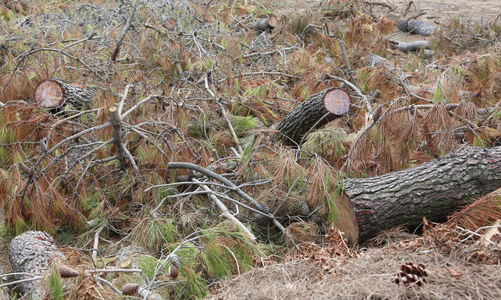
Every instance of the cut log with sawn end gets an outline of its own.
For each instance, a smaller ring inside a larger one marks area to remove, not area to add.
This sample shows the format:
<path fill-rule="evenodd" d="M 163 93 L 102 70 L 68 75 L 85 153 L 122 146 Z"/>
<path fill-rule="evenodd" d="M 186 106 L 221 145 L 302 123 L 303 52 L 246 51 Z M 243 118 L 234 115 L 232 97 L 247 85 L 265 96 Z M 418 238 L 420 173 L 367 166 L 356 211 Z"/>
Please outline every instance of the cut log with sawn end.
<path fill-rule="evenodd" d="M 334 200 L 340 216 L 336 219 L 336 226 L 345 233 L 350 242 L 363 242 L 375 236 L 384 230 L 400 226 L 415 229 L 422 223 L 423 217 L 435 222 L 445 221 L 453 212 L 487 194 L 501 187 L 501 146 L 490 148 L 466 147 L 457 152 L 433 160 L 415 167 L 370 178 L 360 178 L 346 179 L 343 183 L 344 195 Z"/>
<path fill-rule="evenodd" d="M 261 32 L 266 31 L 272 31 L 279 23 L 279 22 L 278 18 L 274 15 L 270 15 L 269 17 L 261 19 L 259 19 L 249 24 L 249 28 L 255 31 Z"/>
<path fill-rule="evenodd" d="M 48 79 L 39 83 L 35 90 L 34 98 L 38 105 L 44 108 L 60 108 L 67 104 L 72 104 L 76 109 L 80 110 L 83 108 L 89 108 L 91 104 L 94 93 L 94 89 L 88 89 L 71 84 L 64 83 L 63 81 L 56 79 Z"/>
<path fill-rule="evenodd" d="M 277 128 L 284 138 L 285 143 L 291 145 L 299 145 L 304 135 L 325 124 L 348 113 L 351 105 L 351 100 L 349 94 L 344 90 L 336 88 L 329 88 L 311 96 L 292 111 L 278 124 Z"/>

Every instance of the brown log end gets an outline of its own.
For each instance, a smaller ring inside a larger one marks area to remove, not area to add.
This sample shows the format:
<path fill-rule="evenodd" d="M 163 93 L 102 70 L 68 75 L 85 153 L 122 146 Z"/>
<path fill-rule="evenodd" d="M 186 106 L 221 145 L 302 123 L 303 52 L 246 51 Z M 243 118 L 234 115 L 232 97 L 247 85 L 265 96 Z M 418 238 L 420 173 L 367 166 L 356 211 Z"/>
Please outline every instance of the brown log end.
<path fill-rule="evenodd" d="M 38 84 L 35 90 L 35 100 L 37 104 L 44 108 L 55 108 L 61 106 L 64 102 L 64 90 L 58 82 L 54 80 L 45 80 Z"/>
<path fill-rule="evenodd" d="M 268 18 L 268 23 L 269 27 L 273 28 L 277 26 L 279 22 L 278 18 L 274 15 L 270 15 Z"/>
<path fill-rule="evenodd" d="M 163 26 L 169 31 L 174 31 L 177 27 L 177 20 L 173 18 L 168 18 L 163 22 Z"/>
<path fill-rule="evenodd" d="M 341 89 L 334 89 L 329 91 L 324 95 L 323 102 L 325 109 L 334 115 L 339 116 L 346 115 L 349 111 L 351 104 L 350 97 L 348 93 Z"/>
<path fill-rule="evenodd" d="M 336 210 L 334 225 L 337 228 L 341 231 L 350 244 L 354 244 L 358 242 L 359 238 L 359 230 L 358 221 L 351 201 L 344 195 L 333 198 Z"/>

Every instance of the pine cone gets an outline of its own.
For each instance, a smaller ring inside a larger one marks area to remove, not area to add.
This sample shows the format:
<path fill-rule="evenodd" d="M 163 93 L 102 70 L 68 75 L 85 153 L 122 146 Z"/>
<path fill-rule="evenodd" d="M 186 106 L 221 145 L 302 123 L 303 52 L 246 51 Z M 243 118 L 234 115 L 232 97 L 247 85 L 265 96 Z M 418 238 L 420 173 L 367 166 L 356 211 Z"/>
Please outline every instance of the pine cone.
<path fill-rule="evenodd" d="M 180 259 L 178 255 L 174 254 L 171 254 L 169 259 L 174 267 L 179 268 L 180 263 Z"/>
<path fill-rule="evenodd" d="M 420 286 L 425 283 L 426 283 L 426 279 L 424 277 L 428 276 L 428 275 L 425 269 L 425 265 L 423 264 L 414 265 L 412 262 L 408 262 L 400 267 L 400 271 L 397 276 L 394 280 L 397 285 L 401 283 L 406 286 L 413 284 Z"/>
<path fill-rule="evenodd" d="M 60 265 L 59 268 L 59 272 L 61 276 L 61 278 L 67 278 L 76 277 L 80 275 L 80 274 L 78 271 L 71 267 L 66 265 Z"/>
<path fill-rule="evenodd" d="M 178 269 L 174 266 L 172 266 L 170 270 L 170 274 L 173 279 L 177 278 L 178 276 Z"/>
<path fill-rule="evenodd" d="M 129 284 L 125 284 L 122 288 L 122 294 L 125 295 L 134 295 L 137 291 L 140 285 L 135 283 L 127 283 Z"/>
<path fill-rule="evenodd" d="M 310 213 L 309 206 L 308 208 L 308 203 L 305 201 L 303 201 L 300 208 L 301 214 L 303 216 L 308 216 Z"/>

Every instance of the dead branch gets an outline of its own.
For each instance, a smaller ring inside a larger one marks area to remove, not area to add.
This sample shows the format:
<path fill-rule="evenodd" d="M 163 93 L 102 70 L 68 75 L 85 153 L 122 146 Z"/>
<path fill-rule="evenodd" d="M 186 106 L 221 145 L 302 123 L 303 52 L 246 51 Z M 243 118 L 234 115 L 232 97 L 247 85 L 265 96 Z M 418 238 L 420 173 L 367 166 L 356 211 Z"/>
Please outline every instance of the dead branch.
<path fill-rule="evenodd" d="M 234 216 L 229 212 L 227 207 L 214 195 L 209 187 L 197 179 L 195 178 L 191 178 L 191 181 L 195 182 L 200 184 L 200 185 L 205 191 L 209 192 L 209 196 L 214 202 L 217 205 L 221 212 L 222 216 L 223 216 L 237 225 L 248 238 L 252 241 L 257 241 L 256 237 L 252 234 L 250 230 L 245 226 Z"/>
<path fill-rule="evenodd" d="M 194 164 L 182 162 L 169 162 L 167 168 L 168 169 L 187 169 L 199 172 L 203 174 L 219 181 L 223 183 L 229 187 L 229 189 L 235 192 L 244 199 L 253 205 L 257 210 L 262 211 L 261 205 L 251 197 L 240 189 L 240 188 L 230 181 L 220 175 L 200 166 Z M 286 229 L 278 222 L 275 217 L 265 212 L 263 212 L 265 216 L 271 220 L 282 232 Z"/>
<path fill-rule="evenodd" d="M 127 155 L 125 149 L 123 137 L 123 133 L 121 128 L 121 124 L 120 117 L 118 111 L 118 106 L 114 105 L 108 108 L 110 123 L 113 128 L 113 142 L 115 145 L 117 153 L 117 158 L 119 162 L 119 168 L 122 170 L 126 170 L 128 164 L 126 159 Z"/>
<path fill-rule="evenodd" d="M 136 0 L 131 13 L 122 32 L 112 53 L 111 60 L 111 61 L 115 62 L 117 57 L 120 50 L 121 45 L 124 39 L 126 34 L 130 27 L 132 23 L 132 20 L 134 16 L 137 6 L 139 2 L 140 1 Z"/>

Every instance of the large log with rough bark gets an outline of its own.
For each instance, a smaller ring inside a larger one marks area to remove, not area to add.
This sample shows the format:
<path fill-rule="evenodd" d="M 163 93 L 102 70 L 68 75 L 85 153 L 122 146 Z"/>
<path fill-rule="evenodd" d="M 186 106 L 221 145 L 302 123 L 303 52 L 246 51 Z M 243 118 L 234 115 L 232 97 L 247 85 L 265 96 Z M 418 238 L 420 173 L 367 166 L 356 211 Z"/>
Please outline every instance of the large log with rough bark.
<path fill-rule="evenodd" d="M 68 84 L 58 80 L 48 79 L 50 80 L 45 80 L 39 83 L 35 90 L 34 100 L 43 108 L 60 108 L 67 104 L 72 104 L 77 110 L 90 107 L 94 94 L 94 90 L 81 87 L 72 84 Z"/>
<path fill-rule="evenodd" d="M 37 231 L 28 231 L 15 237 L 9 245 L 8 250 L 9 259 L 12 266 L 13 271 L 17 273 L 29 273 L 38 276 L 42 276 L 51 261 L 58 257 L 64 257 L 64 255 L 58 250 L 52 237 L 45 232 Z M 22 299 L 42 299 L 44 296 L 44 291 L 39 286 L 40 280 L 21 283 L 16 289 L 25 297 Z M 15 280 L 27 279 L 23 276 L 17 276 Z"/>
<path fill-rule="evenodd" d="M 424 217 L 432 221 L 442 222 L 452 213 L 459 208 L 473 202 L 476 198 L 489 193 L 501 187 L 501 146 L 492 148 L 466 147 L 455 153 L 444 156 L 423 164 L 416 167 L 369 178 L 348 179 L 344 181 L 344 196 L 336 200 L 344 210 L 353 210 L 344 213 L 344 217 L 337 221 L 341 230 L 346 232 L 350 241 L 364 241 L 376 235 L 383 230 L 399 226 L 405 226 L 413 229 L 418 227 Z"/>
<path fill-rule="evenodd" d="M 284 138 L 284 141 L 288 144 L 300 144 L 302 137 L 313 129 L 321 126 L 332 120 L 345 115 L 349 112 L 351 102 L 349 94 L 342 89 L 330 88 L 313 95 L 307 99 L 292 111 L 278 124 L 277 128 Z"/>

